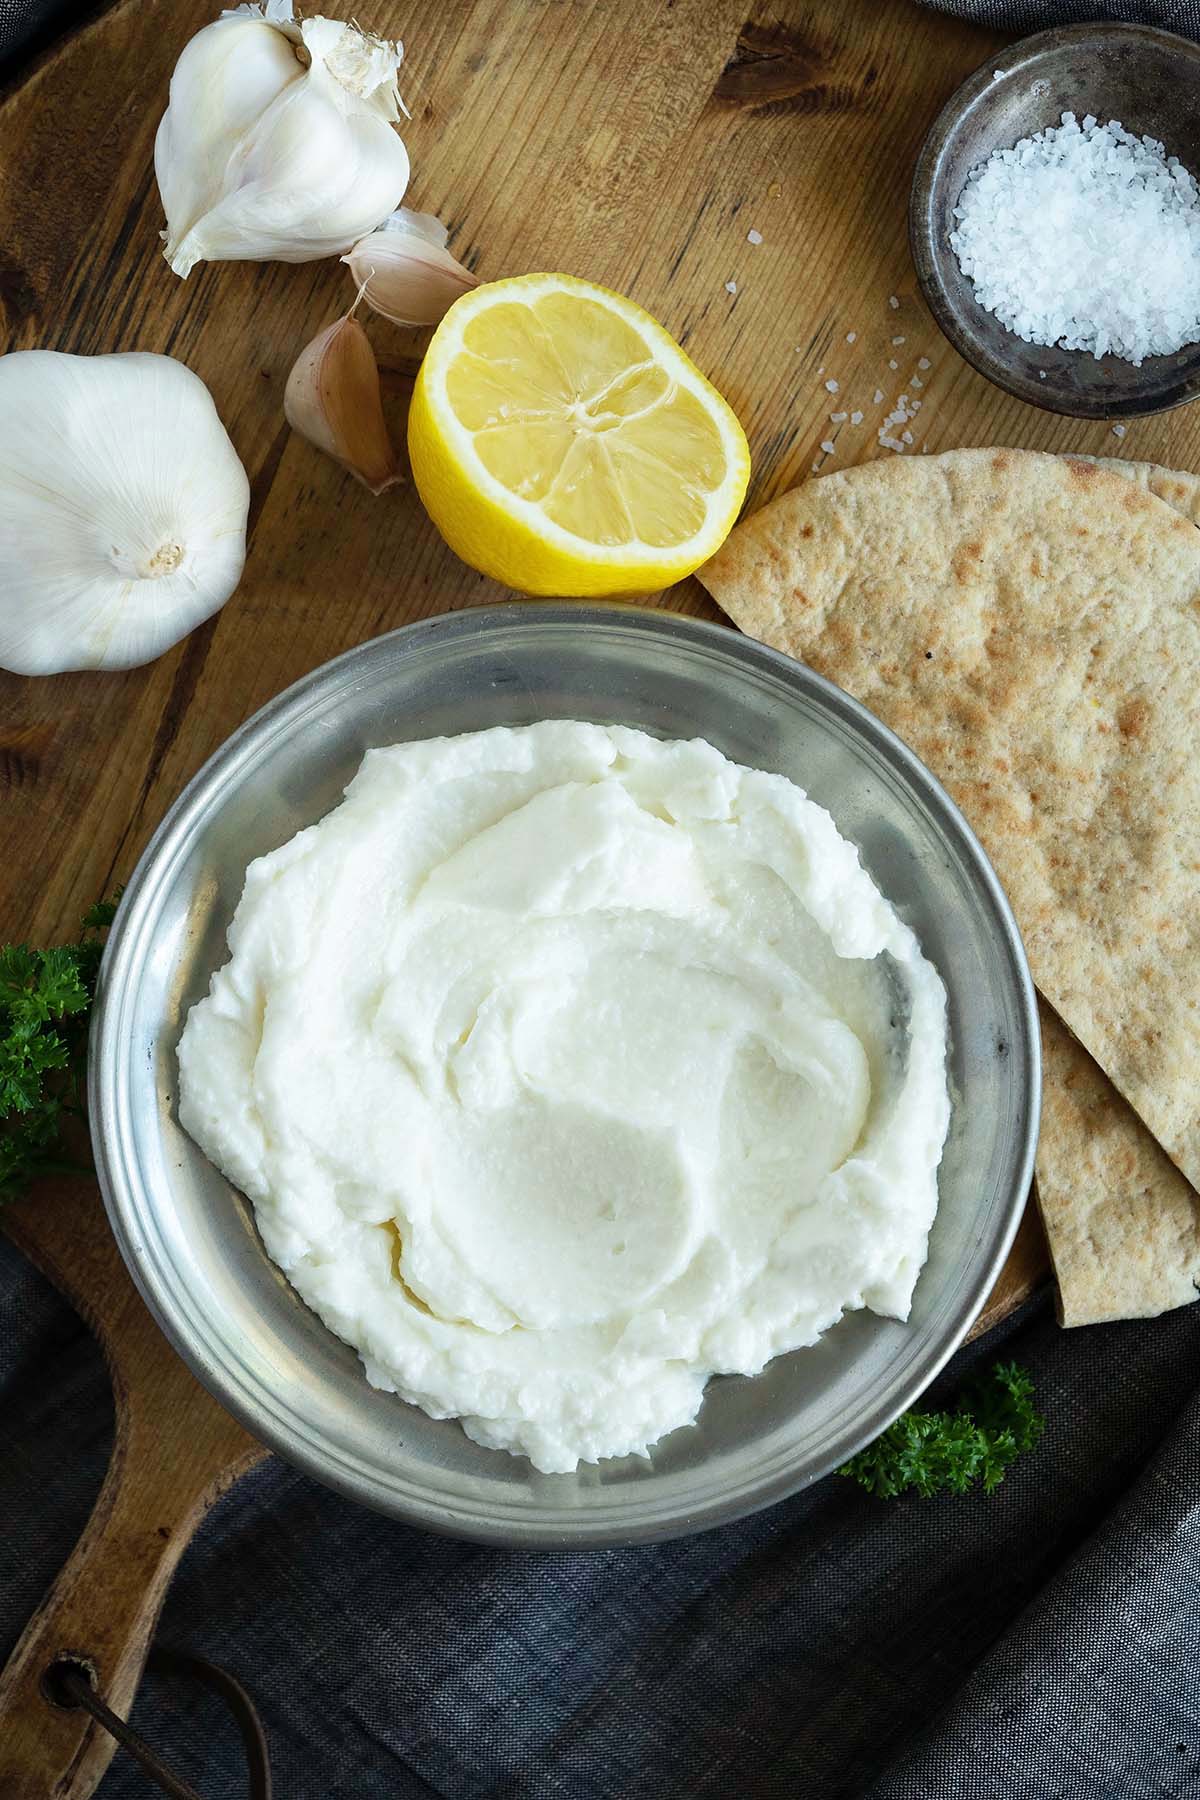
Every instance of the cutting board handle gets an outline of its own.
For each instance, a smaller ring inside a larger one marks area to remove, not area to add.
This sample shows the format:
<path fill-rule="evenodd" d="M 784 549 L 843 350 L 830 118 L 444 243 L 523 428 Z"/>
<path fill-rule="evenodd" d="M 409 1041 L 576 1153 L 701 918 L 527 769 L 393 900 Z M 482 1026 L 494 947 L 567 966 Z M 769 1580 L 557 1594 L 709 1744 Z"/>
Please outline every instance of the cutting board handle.
<path fill-rule="evenodd" d="M 113 1452 L 105 1480 L 84 1534 L 0 1673 L 0 1795 L 5 1800 L 89 1800 L 115 1752 L 115 1740 L 82 1710 L 55 1706 L 42 1687 L 46 1671 L 60 1657 L 77 1658 L 94 1671 L 97 1690 L 116 1713 L 128 1717 L 171 1575 L 201 1520 L 218 1497 L 267 1453 L 207 1394 L 169 1347 L 137 1294 L 102 1218 L 94 1185 L 81 1183 L 46 1184 L 35 1199 L 6 1208 L 5 1231 L 76 1303 L 101 1340 L 112 1374 L 116 1418 Z"/>
<path fill-rule="evenodd" d="M 154 1466 L 165 1439 L 152 1431 L 143 1416 L 134 1426 L 127 1415 L 121 1422 L 107 1476 L 88 1525 L 63 1570 L 26 1629 L 0 1679 L 0 1794 L 11 1800 L 87 1800 L 113 1755 L 114 1741 L 81 1710 L 68 1711 L 50 1702 L 43 1685 L 46 1670 L 58 1657 L 80 1658 L 94 1674 L 98 1690 L 117 1713 L 128 1716 L 171 1575 L 204 1512 L 242 1471 L 226 1463 L 198 1487 L 190 1469 L 183 1480 L 172 1480 L 170 1468 Z M 154 1505 L 147 1505 L 146 1472 L 155 1469 Z"/>

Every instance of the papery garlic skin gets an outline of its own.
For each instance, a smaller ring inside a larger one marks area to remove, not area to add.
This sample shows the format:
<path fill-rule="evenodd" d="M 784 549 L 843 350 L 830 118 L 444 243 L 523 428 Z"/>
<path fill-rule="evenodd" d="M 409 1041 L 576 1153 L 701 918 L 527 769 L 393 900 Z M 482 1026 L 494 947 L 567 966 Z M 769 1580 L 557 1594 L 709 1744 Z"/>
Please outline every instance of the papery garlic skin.
<path fill-rule="evenodd" d="M 317 448 L 341 464 L 375 496 L 402 479 L 384 417 L 377 361 L 368 337 L 350 312 L 324 329 L 302 351 L 290 373 L 285 391 L 284 408 L 288 424 Z"/>
<path fill-rule="evenodd" d="M 243 569 L 250 484 L 203 381 L 172 357 L 141 353 L 83 356 L 35 350 L 0 356 L 0 667 L 26 676 L 82 669 L 126 669 L 152 660 L 219 609 L 235 590 Z"/>
<path fill-rule="evenodd" d="M 448 230 L 435 216 L 400 207 L 375 231 L 360 240 L 341 260 L 349 267 L 371 309 L 400 326 L 426 327 L 438 324 L 455 300 L 480 283 L 447 249 Z"/>
<path fill-rule="evenodd" d="M 165 256 L 175 273 L 185 277 L 200 260 L 311 260 L 344 251 L 398 204 L 408 183 L 409 156 L 394 126 L 401 109 L 395 80 L 403 46 L 366 35 L 350 23 L 318 17 L 296 22 L 290 0 L 268 0 L 267 9 L 247 4 L 207 25 L 185 47 L 171 79 L 170 100 L 155 141 L 155 168 L 167 221 Z"/>

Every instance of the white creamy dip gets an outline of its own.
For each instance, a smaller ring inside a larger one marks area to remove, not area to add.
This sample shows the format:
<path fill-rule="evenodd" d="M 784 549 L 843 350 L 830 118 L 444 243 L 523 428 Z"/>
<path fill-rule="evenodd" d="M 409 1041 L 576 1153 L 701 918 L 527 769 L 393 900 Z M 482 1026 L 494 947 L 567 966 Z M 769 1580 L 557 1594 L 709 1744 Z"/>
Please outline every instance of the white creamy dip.
<path fill-rule="evenodd" d="M 549 1472 L 637 1451 L 695 1418 L 712 1372 L 754 1373 L 777 1354 L 812 1342 L 848 1308 L 906 1318 L 937 1203 L 936 1172 L 949 1120 L 944 987 L 829 816 L 785 778 L 736 766 L 705 742 L 663 742 L 629 729 L 549 722 L 370 751 L 335 812 L 250 868 L 229 937 L 231 958 L 188 1018 L 180 1046 L 180 1116 L 191 1136 L 253 1202 L 265 1247 L 321 1319 L 360 1352 L 368 1379 Z"/>

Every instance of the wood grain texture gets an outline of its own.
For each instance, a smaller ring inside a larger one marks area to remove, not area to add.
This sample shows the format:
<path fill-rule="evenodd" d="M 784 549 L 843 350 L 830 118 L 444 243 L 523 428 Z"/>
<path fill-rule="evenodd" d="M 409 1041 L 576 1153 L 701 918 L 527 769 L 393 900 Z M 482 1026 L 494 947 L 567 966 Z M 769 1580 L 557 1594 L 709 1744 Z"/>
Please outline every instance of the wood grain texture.
<path fill-rule="evenodd" d="M 453 249 L 484 278 L 559 267 L 630 293 L 659 317 L 728 396 L 746 425 L 755 462 L 751 506 L 819 468 L 883 455 L 875 434 L 899 393 L 921 397 L 914 450 L 984 443 L 1124 455 L 1184 468 L 1200 467 L 1200 409 L 1133 424 L 1120 446 L 1106 428 L 1044 416 L 994 391 L 946 347 L 916 294 L 906 244 L 906 191 L 921 136 L 946 97 L 999 40 L 899 0 L 654 0 L 411 0 L 402 11 L 375 0 L 353 9 L 364 25 L 405 37 L 413 204 L 448 221 Z M 39 66 L 0 110 L 0 305 L 5 349 L 155 350 L 177 355 L 207 381 L 253 483 L 249 556 L 242 588 L 219 616 L 147 669 L 26 681 L 0 673 L 0 938 L 72 936 L 82 910 L 126 876 L 171 799 L 230 731 L 290 682 L 348 646 L 413 619 L 502 597 L 446 551 L 408 486 L 374 499 L 285 428 L 281 394 L 295 354 L 351 300 L 350 276 L 336 263 L 202 266 L 181 284 L 162 261 L 151 149 L 172 63 L 203 17 L 192 0 L 124 0 Z M 109 1618 L 135 1647 L 109 1691 L 123 1696 L 165 1581 L 200 1507 L 255 1449 L 193 1383 L 154 1328 L 120 1266 L 93 1193 L 85 1184 L 13 1215 L 13 1233 L 104 1329 L 127 1433 L 89 1536 L 102 1555 L 86 1590 L 71 1571 L 30 1641 L 41 1652 L 66 1620 L 93 1639 Z M 396 439 L 424 339 L 371 319 Z M 998 1317 L 1045 1275 L 1045 1252 L 1032 1214 L 985 1318 Z M 698 584 L 686 582 L 660 599 L 676 609 L 718 617 Z M 85 1794 L 104 1751 L 91 1749 L 67 1787 L 0 1790 Z M 168 1534 L 147 1548 L 146 1523 Z"/>
<path fill-rule="evenodd" d="M 60 1655 L 85 1656 L 109 1705 L 127 1717 L 170 1578 L 199 1521 L 219 1496 L 267 1452 L 202 1389 L 164 1340 L 130 1280 L 100 1213 L 100 1199 L 91 1180 L 56 1180 L 5 1212 L 5 1231 L 69 1297 L 99 1338 L 112 1376 L 116 1414 L 113 1453 L 104 1484 L 79 1543 L 0 1675 L 0 1795 L 9 1800 L 87 1800 L 111 1759 L 114 1741 L 83 1714 L 51 1705 L 40 1688 L 44 1669 Z"/>

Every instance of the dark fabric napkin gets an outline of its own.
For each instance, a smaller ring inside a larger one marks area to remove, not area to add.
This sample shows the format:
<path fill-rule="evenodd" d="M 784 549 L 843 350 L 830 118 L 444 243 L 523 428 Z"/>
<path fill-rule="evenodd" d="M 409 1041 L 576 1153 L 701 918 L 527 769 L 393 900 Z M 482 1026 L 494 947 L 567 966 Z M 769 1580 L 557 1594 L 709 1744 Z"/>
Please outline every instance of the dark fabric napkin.
<path fill-rule="evenodd" d="M 1153 1321 L 1062 1333 L 1041 1301 L 982 1345 L 961 1352 L 933 1395 L 951 1396 L 975 1360 L 1014 1354 L 1033 1371 L 1048 1430 L 995 1494 L 876 1502 L 838 1476 L 755 1518 L 675 1544 L 577 1554 L 513 1554 L 441 1540 L 364 1512 L 274 1460 L 238 1486 L 206 1523 L 175 1576 L 160 1640 L 207 1655 L 239 1674 L 260 1701 L 272 1742 L 280 1800 L 945 1800 L 1197 1800 L 1200 1773 L 1200 1306 Z M 99 1353 L 76 1317 L 0 1238 L 0 1659 L 68 1553 L 98 1486 L 111 1434 L 110 1392 Z M 207 1800 L 243 1800 L 245 1779 L 233 1731 L 217 1703 L 158 1679 L 145 1682 L 133 1720 Z M 151 1800 L 144 1777 L 119 1754 L 99 1800 Z"/>
<path fill-rule="evenodd" d="M 992 30 L 1024 34 L 1058 26 L 1106 20 L 1152 25 L 1200 40 L 1200 0 L 922 0 L 936 10 L 961 17 Z"/>

